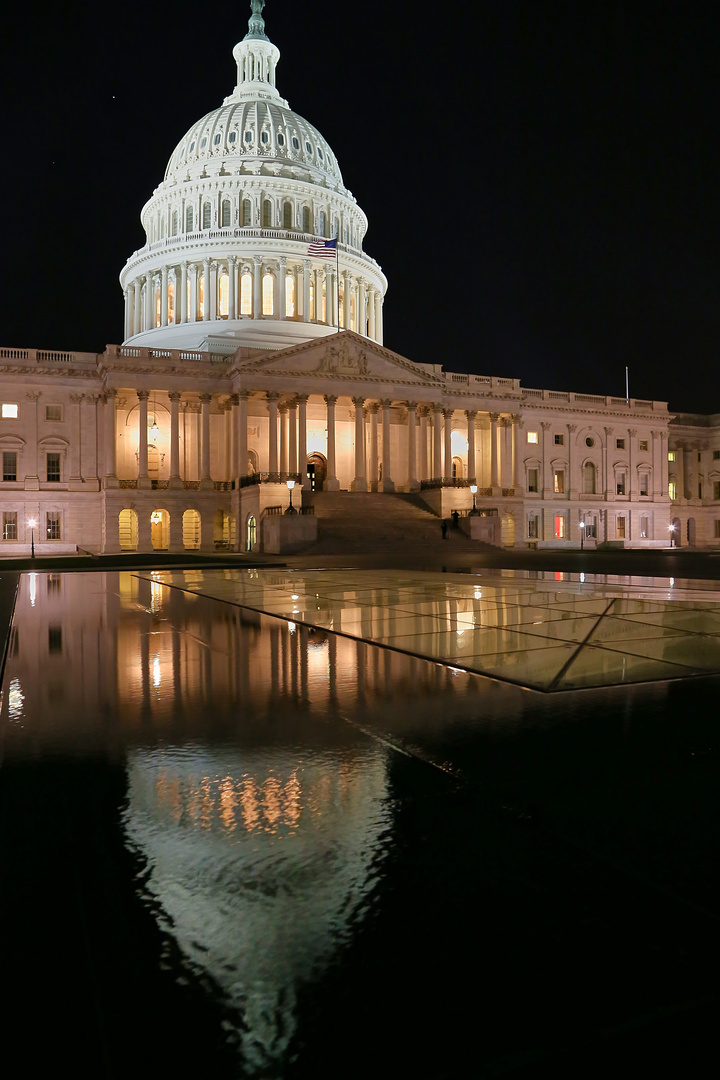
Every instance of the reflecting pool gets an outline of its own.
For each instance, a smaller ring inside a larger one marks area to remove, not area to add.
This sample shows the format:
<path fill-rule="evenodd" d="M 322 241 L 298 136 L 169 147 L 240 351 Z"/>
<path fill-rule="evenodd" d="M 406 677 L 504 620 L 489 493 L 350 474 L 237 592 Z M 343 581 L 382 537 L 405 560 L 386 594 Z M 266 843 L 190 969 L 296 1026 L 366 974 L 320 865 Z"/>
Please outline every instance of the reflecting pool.
<path fill-rule="evenodd" d="M 22 575 L 4 673 L 0 722 L 4 953 L 6 978 L 19 989 L 10 1010 L 18 1040 L 53 1032 L 32 1049 L 37 1063 L 72 1061 L 75 1075 L 127 1076 L 138 1064 L 177 1073 L 203 1066 L 246 1077 L 341 1076 L 403 1070 L 421 1077 L 521 1073 L 524 1068 L 570 1067 L 590 1044 L 597 1060 L 648 1058 L 648 1044 L 674 1029 L 662 1017 L 682 1015 L 679 1043 L 703 1028 L 704 993 L 712 994 L 718 770 L 716 750 L 718 609 L 713 594 L 687 592 L 678 603 L 652 590 L 453 575 L 275 570 Z"/>

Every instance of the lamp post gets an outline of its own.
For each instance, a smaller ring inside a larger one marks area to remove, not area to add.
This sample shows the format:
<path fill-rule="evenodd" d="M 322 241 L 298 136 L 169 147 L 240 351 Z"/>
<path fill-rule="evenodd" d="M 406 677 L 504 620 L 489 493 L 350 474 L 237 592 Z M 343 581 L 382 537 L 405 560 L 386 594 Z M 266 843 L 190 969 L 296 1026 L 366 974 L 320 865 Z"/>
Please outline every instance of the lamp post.
<path fill-rule="evenodd" d="M 291 515 L 296 514 L 297 510 L 293 507 L 292 500 L 292 494 L 295 484 L 295 480 L 290 480 L 286 481 L 289 492 L 289 505 L 284 514 Z"/>
<path fill-rule="evenodd" d="M 473 484 L 469 486 L 473 497 L 473 505 L 472 509 L 470 513 L 473 515 L 477 515 L 478 512 L 476 508 L 476 496 L 478 488 L 477 484 Z"/>
<path fill-rule="evenodd" d="M 584 521 L 580 521 L 579 525 L 581 532 L 581 553 L 584 549 L 584 541 L 585 529 L 586 525 Z"/>
<path fill-rule="evenodd" d="M 34 559 L 35 558 L 34 543 L 34 529 L 37 523 L 36 519 L 32 518 L 27 522 L 31 528 L 31 558 Z"/>
<path fill-rule="evenodd" d="M 670 534 L 670 544 L 671 548 L 675 546 L 675 525 L 671 523 L 668 527 Z"/>

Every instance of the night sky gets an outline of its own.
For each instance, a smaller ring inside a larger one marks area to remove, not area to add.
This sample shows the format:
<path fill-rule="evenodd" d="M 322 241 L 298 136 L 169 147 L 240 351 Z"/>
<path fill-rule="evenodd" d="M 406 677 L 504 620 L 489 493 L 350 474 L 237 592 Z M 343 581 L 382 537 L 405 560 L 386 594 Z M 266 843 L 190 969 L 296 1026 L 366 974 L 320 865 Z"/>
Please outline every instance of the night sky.
<path fill-rule="evenodd" d="M 631 396 L 668 400 L 673 410 L 720 411 L 720 389 L 716 376 L 720 283 L 718 34 L 712 6 L 708 3 L 617 0 L 476 0 L 472 3 L 316 4 L 269 0 L 264 11 L 267 34 L 281 50 L 277 87 L 290 105 L 319 129 L 337 154 L 344 180 L 370 218 L 365 246 L 390 279 L 384 312 L 386 346 L 417 361 L 442 363 L 450 370 L 517 377 L 527 386 L 623 395 L 628 364 Z M 97 3 L 14 5 L 3 14 L 1 73 L 2 83 L 3 345 L 99 351 L 122 338 L 123 310 L 118 275 L 128 256 L 145 241 L 138 216 L 186 129 L 230 93 L 236 83 L 232 47 L 247 32 L 248 2 L 221 5 Z"/>

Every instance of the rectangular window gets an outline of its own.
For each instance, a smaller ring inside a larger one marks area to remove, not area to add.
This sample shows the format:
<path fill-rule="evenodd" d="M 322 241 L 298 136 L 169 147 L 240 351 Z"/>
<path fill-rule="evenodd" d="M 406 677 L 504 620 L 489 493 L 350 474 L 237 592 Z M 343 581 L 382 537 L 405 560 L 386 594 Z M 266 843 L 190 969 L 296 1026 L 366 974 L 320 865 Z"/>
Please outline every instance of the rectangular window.
<path fill-rule="evenodd" d="M 538 431 L 527 431 L 527 440 L 528 444 L 538 444 Z"/>
<path fill-rule="evenodd" d="M 58 404 L 50 404 L 45 406 L 45 421 L 62 421 L 62 406 Z"/>
<path fill-rule="evenodd" d="M 616 520 L 616 537 L 619 539 L 624 539 L 626 535 L 626 518 L 623 516 L 619 516 Z"/>
<path fill-rule="evenodd" d="M 17 452 L 3 451 L 3 482 L 15 482 L 17 479 Z"/>
<path fill-rule="evenodd" d="M 713 500 L 720 500 L 720 481 L 713 481 Z"/>
<path fill-rule="evenodd" d="M 61 532 L 60 511 L 55 511 L 51 512 L 49 510 L 46 514 L 46 540 L 61 540 Z"/>
<path fill-rule="evenodd" d="M 564 494 L 564 470 L 555 470 L 553 475 L 554 477 L 554 492 L 557 494 Z"/>
<path fill-rule="evenodd" d="M 60 453 L 48 453 L 46 456 L 46 478 L 48 483 L 59 482 L 61 481 L 60 457 Z"/>
<path fill-rule="evenodd" d="M 530 517 L 528 520 L 528 538 L 533 539 L 538 539 L 538 517 Z"/>
<path fill-rule="evenodd" d="M 675 501 L 677 496 L 676 494 L 677 490 L 677 486 L 675 481 L 670 481 L 668 487 L 669 496 L 671 501 Z"/>
<path fill-rule="evenodd" d="M 639 450 L 642 452 L 647 452 L 649 448 L 648 440 L 639 440 Z"/>
<path fill-rule="evenodd" d="M 673 463 L 676 459 L 676 455 L 675 451 L 669 451 L 668 454 L 668 461 Z"/>
<path fill-rule="evenodd" d="M 641 538 L 648 538 L 649 530 L 649 521 L 648 517 L 641 517 L 640 522 L 640 534 Z"/>
<path fill-rule="evenodd" d="M 554 536 L 558 539 L 563 539 L 565 536 L 565 519 L 564 515 L 556 515 L 554 519 Z"/>
<path fill-rule="evenodd" d="M 538 471 L 535 467 L 528 469 L 528 492 L 537 493 L 538 491 Z"/>
<path fill-rule="evenodd" d="M 639 478 L 640 488 L 639 494 L 642 496 L 647 496 L 649 492 L 649 475 L 646 473 L 641 473 Z"/>
<path fill-rule="evenodd" d="M 714 450 L 713 451 L 713 460 L 720 460 L 720 449 L 716 449 Z"/>
<path fill-rule="evenodd" d="M 554 437 L 554 441 L 555 445 L 564 445 L 564 435 L 555 433 Z"/>
<path fill-rule="evenodd" d="M 619 473 L 616 477 L 616 494 L 625 496 L 626 492 L 626 473 Z"/>
<path fill-rule="evenodd" d="M 617 439 L 616 440 L 616 448 L 619 449 L 625 449 L 625 439 L 623 438 L 619 438 Z"/>
<path fill-rule="evenodd" d="M 714 524 L 714 538 L 720 538 L 720 520 L 715 519 Z"/>
<path fill-rule="evenodd" d="M 17 512 L 3 512 L 3 540 L 17 540 Z"/>
<path fill-rule="evenodd" d="M 597 518 L 593 515 L 586 515 L 584 519 L 585 523 L 585 538 L 597 538 Z"/>
<path fill-rule="evenodd" d="M 13 403 L 2 403 L 1 410 L 1 415 L 3 419 L 8 418 L 18 418 L 18 405 Z"/>

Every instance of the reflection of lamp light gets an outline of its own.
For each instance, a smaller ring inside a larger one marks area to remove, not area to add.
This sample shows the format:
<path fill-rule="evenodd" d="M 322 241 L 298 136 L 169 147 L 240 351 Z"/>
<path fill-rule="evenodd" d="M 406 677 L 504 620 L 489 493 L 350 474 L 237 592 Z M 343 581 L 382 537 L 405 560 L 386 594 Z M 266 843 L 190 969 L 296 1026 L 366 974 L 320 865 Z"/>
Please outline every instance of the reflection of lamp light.
<path fill-rule="evenodd" d="M 478 488 L 477 484 L 473 484 L 469 486 L 473 497 L 473 506 L 470 514 L 476 515 L 478 512 L 476 508 L 476 496 Z"/>
<path fill-rule="evenodd" d="M 34 545 L 34 529 L 37 523 L 35 518 L 28 519 L 28 523 L 31 528 L 31 558 L 35 558 Z"/>
<path fill-rule="evenodd" d="M 289 492 L 289 505 L 285 512 L 285 514 L 289 515 L 296 514 L 297 510 L 293 507 L 292 500 L 292 492 L 294 488 L 295 484 L 295 480 L 290 480 L 286 481 Z"/>

